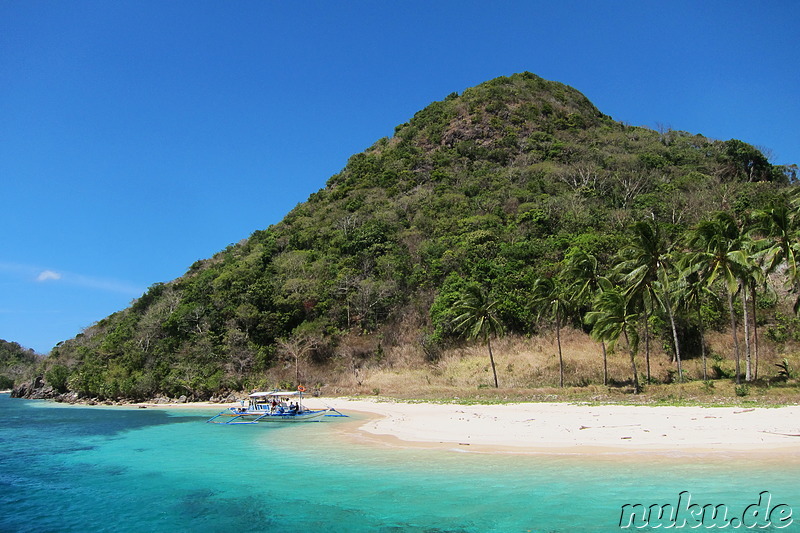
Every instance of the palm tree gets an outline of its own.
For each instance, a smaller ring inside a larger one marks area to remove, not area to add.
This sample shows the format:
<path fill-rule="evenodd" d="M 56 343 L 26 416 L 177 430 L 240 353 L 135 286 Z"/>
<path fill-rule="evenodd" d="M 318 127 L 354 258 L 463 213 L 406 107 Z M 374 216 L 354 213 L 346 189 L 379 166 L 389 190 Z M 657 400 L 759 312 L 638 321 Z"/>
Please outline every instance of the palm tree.
<path fill-rule="evenodd" d="M 703 297 L 710 298 L 715 295 L 709 290 L 706 280 L 702 279 L 698 270 L 693 269 L 691 264 L 687 269 L 685 266 L 678 278 L 678 283 L 676 287 L 676 302 L 688 312 L 692 310 L 696 312 L 697 322 L 699 330 L 701 354 L 703 371 L 703 381 L 708 380 L 703 322 L 701 309 Z"/>
<path fill-rule="evenodd" d="M 765 273 L 775 272 L 782 264 L 786 265 L 787 284 L 794 290 L 800 285 L 800 278 L 798 271 L 797 257 L 800 252 L 800 244 L 797 239 L 800 232 L 800 212 L 785 206 L 775 208 L 754 212 L 754 232 L 762 237 L 755 240 L 755 246 L 762 251 L 757 254 L 765 260 Z M 795 308 L 796 313 L 800 304 L 796 303 Z"/>
<path fill-rule="evenodd" d="M 753 257 L 761 265 L 763 278 L 758 280 L 752 278 L 750 288 L 752 296 L 751 300 L 753 311 L 755 360 L 754 379 L 758 378 L 758 342 L 756 312 L 756 283 L 761 282 L 763 287 L 767 287 L 766 276 L 776 271 L 781 265 L 785 265 L 786 284 L 789 290 L 798 294 L 794 306 L 796 315 L 800 309 L 800 275 L 798 271 L 797 258 L 800 251 L 800 243 L 797 238 L 800 233 L 800 213 L 796 208 L 785 205 L 765 210 L 757 211 L 753 214 L 753 226 L 752 231 L 755 237 L 752 244 L 756 251 Z"/>
<path fill-rule="evenodd" d="M 679 379 L 682 380 L 682 373 L 680 351 L 671 295 L 672 289 L 672 272 L 670 246 L 659 225 L 654 220 L 636 222 L 633 227 L 633 238 L 629 246 L 620 253 L 621 260 L 616 269 L 620 273 L 623 283 L 627 286 L 626 293 L 630 300 L 640 303 L 643 314 L 647 376 L 648 382 L 651 378 L 649 356 L 650 344 L 649 319 L 657 304 L 667 312 L 671 326 Z"/>
<path fill-rule="evenodd" d="M 696 250 L 686 261 L 690 268 L 699 272 L 701 277 L 710 285 L 721 279 L 726 292 L 730 316 L 736 368 L 736 383 L 740 384 L 740 351 L 737 333 L 736 315 L 734 305 L 735 298 L 742 288 L 742 270 L 748 263 L 748 257 L 743 248 L 744 237 L 733 216 L 725 212 L 718 212 L 711 218 L 700 222 L 688 235 L 689 244 Z"/>
<path fill-rule="evenodd" d="M 571 293 L 574 304 L 577 309 L 584 307 L 590 307 L 591 301 L 595 299 L 599 292 L 601 283 L 608 283 L 608 279 L 599 273 L 597 257 L 579 248 L 574 248 L 566 254 L 564 274 L 565 279 L 572 280 L 572 284 L 567 290 Z M 600 340 L 603 358 L 603 384 L 608 385 L 608 371 L 606 347 L 605 341 Z"/>
<path fill-rule="evenodd" d="M 556 328 L 560 377 L 559 386 L 564 387 L 564 368 L 560 333 L 562 325 L 562 321 L 568 313 L 570 303 L 567 291 L 565 291 L 559 280 L 550 278 L 538 278 L 534 283 L 532 289 L 532 305 L 538 308 L 537 314 L 539 317 L 547 315 L 554 320 Z"/>
<path fill-rule="evenodd" d="M 486 342 L 494 378 L 495 388 L 499 387 L 495 363 L 491 346 L 491 338 L 494 334 L 497 338 L 503 334 L 503 327 L 497 316 L 496 309 L 496 303 L 480 286 L 472 284 L 467 286 L 465 295 L 455 303 L 455 308 L 458 315 L 454 321 L 454 329 L 470 339 L 481 337 Z"/>
<path fill-rule="evenodd" d="M 742 300 L 746 357 L 746 382 L 754 380 L 754 374 L 752 362 L 753 352 L 755 352 L 756 366 L 758 357 L 757 336 L 756 298 L 758 286 L 766 286 L 766 278 L 763 271 L 761 258 L 757 255 L 757 244 L 749 238 L 743 241 L 743 249 L 747 256 L 747 261 L 741 267 L 739 272 L 742 295 Z M 753 341 L 751 345 L 751 324 L 752 326 Z"/>
<path fill-rule="evenodd" d="M 639 339 L 636 324 L 637 314 L 631 311 L 629 307 L 629 300 L 620 289 L 606 285 L 595 301 L 595 310 L 586 314 L 585 321 L 593 326 L 591 334 L 594 339 L 608 342 L 609 347 L 613 350 L 620 337 L 624 337 L 629 352 L 633 379 L 634 393 L 639 393 L 641 389 L 639 382 L 635 359 L 638 348 Z"/>

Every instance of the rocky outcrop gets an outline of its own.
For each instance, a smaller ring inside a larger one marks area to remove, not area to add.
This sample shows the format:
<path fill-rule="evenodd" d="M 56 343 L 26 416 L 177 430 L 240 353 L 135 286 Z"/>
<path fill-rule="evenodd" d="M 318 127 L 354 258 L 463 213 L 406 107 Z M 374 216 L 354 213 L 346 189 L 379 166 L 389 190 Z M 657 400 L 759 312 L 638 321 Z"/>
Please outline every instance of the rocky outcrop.
<path fill-rule="evenodd" d="M 11 398 L 38 399 L 44 399 L 70 403 L 78 403 L 84 398 L 79 392 L 60 392 L 50 385 L 47 384 L 43 376 L 38 376 L 29 382 L 22 383 L 14 387 L 11 393 Z"/>
<path fill-rule="evenodd" d="M 62 403 L 93 405 L 128 405 L 136 403 L 141 400 L 127 399 L 114 399 L 90 397 L 79 392 L 70 391 L 62 393 L 56 390 L 52 386 L 47 384 L 43 376 L 38 376 L 31 381 L 17 385 L 11 392 L 11 398 L 36 399 L 50 400 Z M 230 391 L 208 398 L 200 398 L 193 395 L 182 395 L 176 398 L 171 398 L 167 396 L 160 396 L 149 399 L 145 403 L 160 404 L 181 404 L 202 401 L 208 401 L 214 403 L 230 403 L 238 401 L 239 396 L 234 392 Z"/>

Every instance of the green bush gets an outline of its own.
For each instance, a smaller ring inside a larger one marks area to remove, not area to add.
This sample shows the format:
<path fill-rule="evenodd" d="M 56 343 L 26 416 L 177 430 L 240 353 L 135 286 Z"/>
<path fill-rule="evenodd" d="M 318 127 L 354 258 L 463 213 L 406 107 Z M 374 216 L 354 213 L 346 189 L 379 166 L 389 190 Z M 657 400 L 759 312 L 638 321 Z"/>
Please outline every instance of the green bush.
<path fill-rule="evenodd" d="M 788 360 L 784 357 L 781 362 L 775 365 L 779 370 L 778 376 L 780 380 L 787 381 L 794 377 L 794 373 L 790 367 Z"/>
<path fill-rule="evenodd" d="M 62 365 L 55 365 L 45 373 L 46 382 L 58 392 L 63 393 L 69 390 L 67 386 L 70 373 L 69 369 Z"/>

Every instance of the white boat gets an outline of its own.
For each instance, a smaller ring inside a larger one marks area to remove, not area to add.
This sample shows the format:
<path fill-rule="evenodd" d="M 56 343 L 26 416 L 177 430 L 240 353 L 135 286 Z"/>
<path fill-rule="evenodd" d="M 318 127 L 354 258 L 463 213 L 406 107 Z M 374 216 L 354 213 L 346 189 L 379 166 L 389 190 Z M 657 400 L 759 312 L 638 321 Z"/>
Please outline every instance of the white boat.
<path fill-rule="evenodd" d="M 231 407 L 219 413 L 206 422 L 222 424 L 253 424 L 263 422 L 289 422 L 316 421 L 325 416 L 334 416 L 343 417 L 348 415 L 343 415 L 331 407 L 316 410 L 305 407 L 302 402 L 303 390 L 287 391 L 254 392 L 249 395 L 248 400 L 242 400 L 238 406 Z"/>

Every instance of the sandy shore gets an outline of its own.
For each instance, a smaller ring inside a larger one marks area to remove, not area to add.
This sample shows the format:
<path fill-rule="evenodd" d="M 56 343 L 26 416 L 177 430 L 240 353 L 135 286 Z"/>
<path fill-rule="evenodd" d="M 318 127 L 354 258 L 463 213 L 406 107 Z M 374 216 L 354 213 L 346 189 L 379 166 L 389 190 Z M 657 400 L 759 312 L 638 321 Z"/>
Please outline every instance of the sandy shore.
<path fill-rule="evenodd" d="M 454 447 L 472 446 L 471 450 L 553 453 L 635 452 L 684 453 L 737 452 L 791 455 L 800 459 L 800 406 L 760 408 L 591 405 L 559 403 L 528 403 L 493 405 L 469 405 L 397 402 L 362 399 L 312 397 L 303 401 L 310 408 L 333 407 L 346 414 L 365 413 L 353 424 L 345 424 L 351 436 L 399 446 L 420 445 Z M 129 407 L 204 410 L 212 414 L 235 404 L 207 403 L 158 404 L 146 402 Z"/>
<path fill-rule="evenodd" d="M 558 403 L 531 403 L 492 405 L 465 405 L 359 400 L 344 398 L 309 398 L 304 402 L 311 408 L 331 406 L 346 414 L 363 413 L 369 415 L 357 422 L 349 436 L 398 446 L 466 447 L 471 450 L 552 453 L 647 452 L 688 454 L 726 452 L 767 453 L 800 456 L 800 406 L 773 408 L 757 408 L 589 405 Z M 150 408 L 223 410 L 228 404 L 188 403 L 184 404 L 142 404 Z"/>
<path fill-rule="evenodd" d="M 332 399 L 324 401 L 344 413 L 356 411 L 379 415 L 360 425 L 359 430 L 371 435 L 408 443 L 424 443 L 498 450 L 555 453 L 578 453 L 634 451 L 682 453 L 732 452 L 800 454 L 800 407 L 756 408 L 657 407 L 606 405 L 578 405 L 558 403 L 538 403 L 495 405 L 468 405 L 376 402 L 364 400 Z"/>

